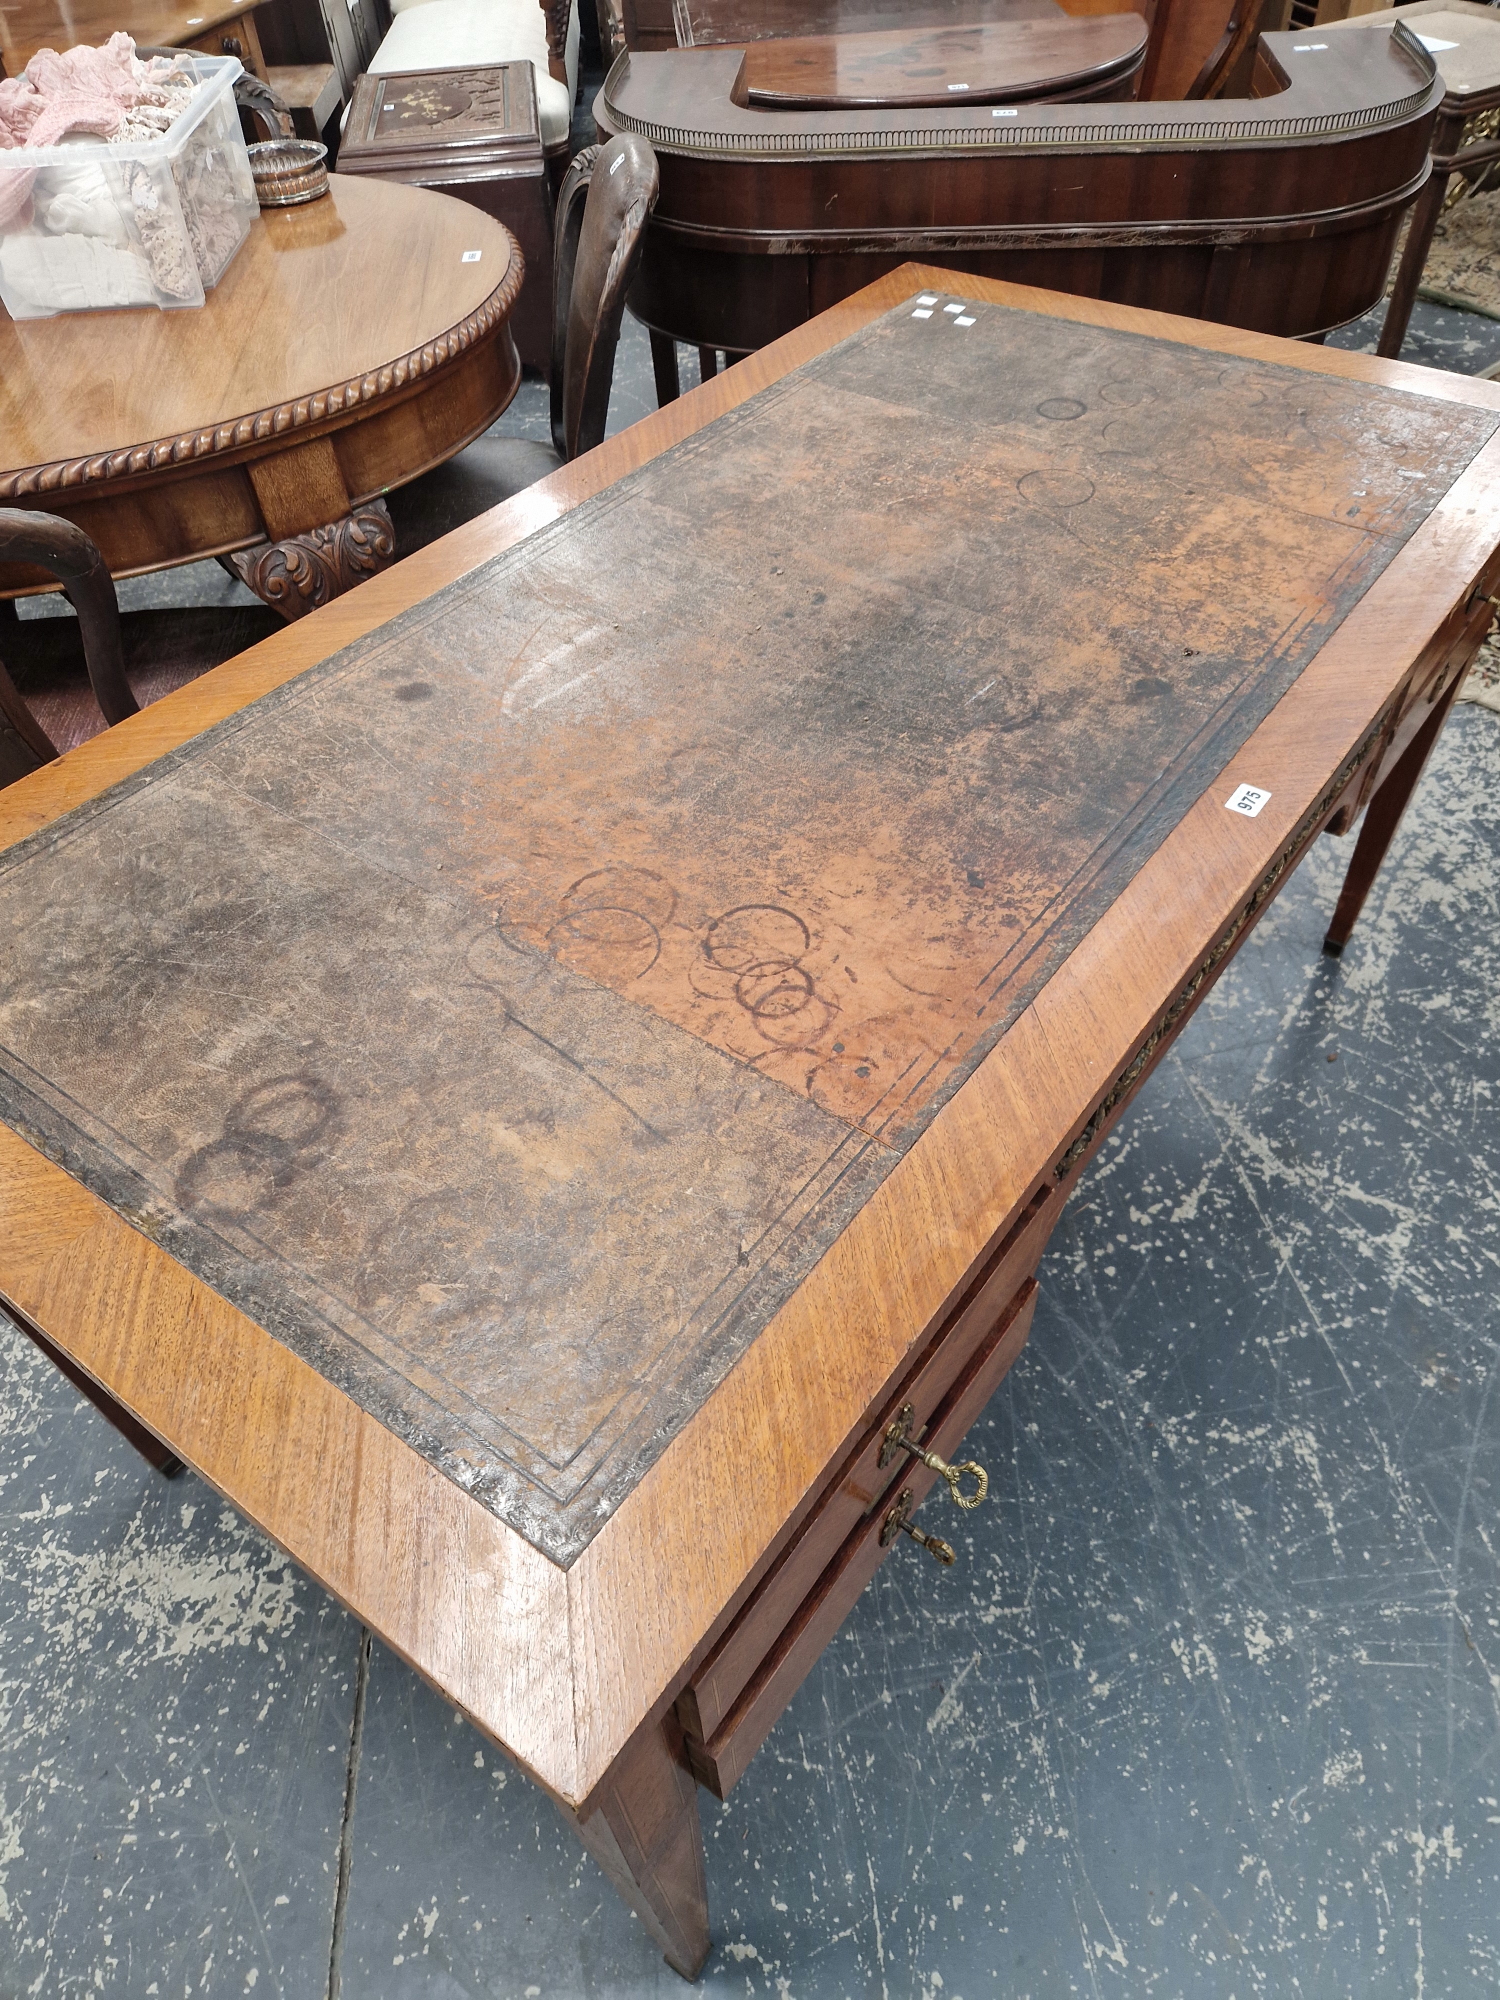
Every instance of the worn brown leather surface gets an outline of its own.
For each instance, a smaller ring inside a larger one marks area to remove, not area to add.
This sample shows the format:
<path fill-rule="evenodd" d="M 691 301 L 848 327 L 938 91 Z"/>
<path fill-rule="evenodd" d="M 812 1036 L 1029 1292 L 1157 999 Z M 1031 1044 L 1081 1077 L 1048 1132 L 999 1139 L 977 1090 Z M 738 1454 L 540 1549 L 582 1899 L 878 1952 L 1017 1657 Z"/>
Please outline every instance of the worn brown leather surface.
<path fill-rule="evenodd" d="M 570 1561 L 933 1114 L 1229 759 L 1495 427 L 1483 412 L 987 306 L 960 328 L 938 299 L 928 320 L 894 313 L 484 568 L 0 859 L 0 1113 L 355 1395 L 561 1563 Z"/>

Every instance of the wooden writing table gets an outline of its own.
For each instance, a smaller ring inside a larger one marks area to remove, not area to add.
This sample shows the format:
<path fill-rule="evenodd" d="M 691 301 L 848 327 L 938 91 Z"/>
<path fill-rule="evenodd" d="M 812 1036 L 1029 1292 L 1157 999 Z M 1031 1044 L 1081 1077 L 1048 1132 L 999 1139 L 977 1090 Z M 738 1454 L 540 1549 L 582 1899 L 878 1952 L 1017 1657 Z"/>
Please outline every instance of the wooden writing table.
<path fill-rule="evenodd" d="M 1500 564 L 1500 387 L 1115 307 L 906 267 L 509 503 L 0 795 L 0 1297 L 115 1417 L 199 1469 L 549 1790 L 679 1969 L 694 1973 L 710 1941 L 693 1777 L 725 1794 L 879 1562 L 939 1475 L 902 1443 L 948 1459 L 1027 1337 L 1040 1251 L 1082 1166 L 1317 834 L 1370 805 L 1330 936 L 1340 946 L 1489 617 Z"/>

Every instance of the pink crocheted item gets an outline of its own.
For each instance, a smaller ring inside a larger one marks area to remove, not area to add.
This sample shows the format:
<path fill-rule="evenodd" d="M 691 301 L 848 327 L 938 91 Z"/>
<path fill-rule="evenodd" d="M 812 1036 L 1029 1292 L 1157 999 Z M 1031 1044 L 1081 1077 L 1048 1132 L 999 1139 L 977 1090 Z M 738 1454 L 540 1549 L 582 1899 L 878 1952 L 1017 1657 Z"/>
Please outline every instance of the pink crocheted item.
<path fill-rule="evenodd" d="M 77 47 L 62 53 L 45 48 L 31 58 L 20 78 L 0 80 L 0 151 L 51 146 L 70 133 L 85 133 L 108 139 L 119 131 L 128 111 L 143 105 L 167 102 L 160 80 L 172 65 L 157 58 L 148 64 L 137 58 L 131 36 L 116 31 L 102 47 Z M 36 177 L 32 173 L 0 170 L 0 230 L 10 225 L 24 210 Z"/>

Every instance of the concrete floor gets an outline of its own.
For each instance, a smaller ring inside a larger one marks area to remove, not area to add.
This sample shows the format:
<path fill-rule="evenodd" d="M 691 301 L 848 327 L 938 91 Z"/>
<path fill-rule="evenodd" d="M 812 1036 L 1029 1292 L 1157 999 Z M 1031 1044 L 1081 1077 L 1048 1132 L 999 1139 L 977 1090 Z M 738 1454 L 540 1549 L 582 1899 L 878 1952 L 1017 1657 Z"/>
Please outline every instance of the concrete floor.
<path fill-rule="evenodd" d="M 1318 952 L 1348 843 L 1321 842 L 1086 1176 L 1047 1254 L 1033 1339 L 968 1447 L 992 1469 L 992 1501 L 973 1518 L 928 1505 L 961 1561 L 945 1573 L 914 1548 L 891 1558 L 725 1808 L 701 1794 L 717 1946 L 702 1979 L 707 1994 L 931 2000 L 1010 1996 L 1494 1995 L 1500 1969 L 1500 716 L 1459 708 L 1344 960 Z M 191 1475 L 169 1484 L 150 1473 L 12 1328 L 0 1328 L 0 1995 L 276 1995 L 288 2000 L 642 2000 L 683 1990 L 543 1800 L 435 1696 Z M 1408 355 L 1477 369 L 1500 355 L 1500 325 L 1420 307 Z M 645 341 L 633 332 L 623 351 L 612 429 L 651 407 Z M 139 603 L 231 590 L 206 566 L 128 587 Z M 545 433 L 545 397 L 529 384 L 504 427 Z"/>

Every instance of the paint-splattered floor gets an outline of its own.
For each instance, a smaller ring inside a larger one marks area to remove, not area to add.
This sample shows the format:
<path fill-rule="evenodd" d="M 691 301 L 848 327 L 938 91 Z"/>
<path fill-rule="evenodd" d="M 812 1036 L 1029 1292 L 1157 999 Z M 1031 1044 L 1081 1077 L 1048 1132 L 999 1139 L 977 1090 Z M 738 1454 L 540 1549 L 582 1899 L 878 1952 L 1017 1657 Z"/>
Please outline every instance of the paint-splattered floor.
<path fill-rule="evenodd" d="M 702 1795 L 716 1933 L 705 1993 L 979 2000 L 984 1996 L 1494 1995 L 1500 1980 L 1500 715 L 1459 708 L 1345 959 L 1318 952 L 1348 843 L 1321 842 L 1087 1176 L 1049 1249 L 1032 1343 L 969 1444 L 993 1471 L 992 1503 L 972 1518 L 927 1505 L 961 1562 L 945 1573 L 914 1548 L 890 1560 L 724 1810 Z M 0 1995 L 327 1996 L 335 1979 L 345 2000 L 634 2000 L 684 1991 L 540 1798 L 399 1663 L 361 1632 L 199 1482 L 151 1475 L 13 1330 L 0 1330 Z M 1500 325 L 1419 306 L 1408 356 L 1477 370 L 1500 354 Z M 651 405 L 644 340 L 626 344 L 612 429 Z M 545 399 L 529 384 L 507 424 L 545 430 Z M 203 592 L 206 571 L 154 583 Z"/>

